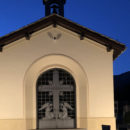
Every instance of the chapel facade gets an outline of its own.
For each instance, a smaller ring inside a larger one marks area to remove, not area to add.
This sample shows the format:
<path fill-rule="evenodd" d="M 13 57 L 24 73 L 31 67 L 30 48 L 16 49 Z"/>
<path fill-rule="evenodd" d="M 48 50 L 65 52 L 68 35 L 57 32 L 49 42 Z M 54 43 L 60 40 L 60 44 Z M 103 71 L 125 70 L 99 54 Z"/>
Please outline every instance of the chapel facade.
<path fill-rule="evenodd" d="M 31 24 L 5 36 L 0 38 L 0 51 L 1 49 L 0 58 L 0 100 L 1 109 L 0 110 L 0 129 L 7 130 L 20 130 L 43 129 L 77 129 L 100 130 L 116 130 L 116 122 L 114 112 L 114 101 L 113 78 L 113 60 L 119 56 L 125 48 L 123 44 L 108 38 L 88 29 L 69 20 L 63 17 L 64 15 L 64 8 L 65 0 L 43 0 L 46 11 L 46 17 L 43 18 Z"/>

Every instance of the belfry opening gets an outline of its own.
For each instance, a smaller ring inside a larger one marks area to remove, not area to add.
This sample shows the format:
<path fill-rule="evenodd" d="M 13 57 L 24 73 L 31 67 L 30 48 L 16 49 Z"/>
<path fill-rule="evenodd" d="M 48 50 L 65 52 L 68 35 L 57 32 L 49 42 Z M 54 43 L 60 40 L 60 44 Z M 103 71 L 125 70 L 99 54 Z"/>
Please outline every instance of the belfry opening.
<path fill-rule="evenodd" d="M 66 2 L 66 0 L 43 0 L 43 4 L 45 5 L 45 16 L 47 16 L 54 13 L 54 14 L 58 14 L 59 15 L 64 16 L 64 5 Z"/>

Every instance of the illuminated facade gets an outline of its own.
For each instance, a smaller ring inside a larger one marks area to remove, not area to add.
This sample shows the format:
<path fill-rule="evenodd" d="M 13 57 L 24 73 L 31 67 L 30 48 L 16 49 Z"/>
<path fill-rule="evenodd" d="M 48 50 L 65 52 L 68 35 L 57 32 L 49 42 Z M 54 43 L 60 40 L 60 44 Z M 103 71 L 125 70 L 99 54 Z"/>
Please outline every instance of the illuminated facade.
<path fill-rule="evenodd" d="M 0 38 L 0 45 L 1 49 L 0 58 L 0 120 L 0 130 L 24 130 L 40 128 L 71 128 L 75 129 L 80 128 L 84 128 L 90 130 L 101 130 L 104 126 L 108 126 L 112 130 L 116 130 L 114 108 L 113 81 L 113 59 L 119 56 L 121 52 L 125 49 L 125 46 L 117 42 L 70 21 L 56 14 L 53 14 L 40 20 L 6 36 Z M 50 122 L 52 126 L 44 125 L 42 124 Z M 39 76 L 44 77 L 39 81 Z"/>

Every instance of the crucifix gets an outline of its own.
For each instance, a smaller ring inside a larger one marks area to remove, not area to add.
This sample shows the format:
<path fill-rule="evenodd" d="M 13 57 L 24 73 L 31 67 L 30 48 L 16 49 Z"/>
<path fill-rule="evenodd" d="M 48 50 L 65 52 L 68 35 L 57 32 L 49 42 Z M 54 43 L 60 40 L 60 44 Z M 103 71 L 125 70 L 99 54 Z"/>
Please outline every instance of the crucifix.
<path fill-rule="evenodd" d="M 68 91 L 70 91 L 68 92 L 73 91 L 73 86 L 71 85 L 64 85 L 62 80 L 61 82 L 59 79 L 59 74 L 58 70 L 54 70 L 53 73 L 53 80 L 51 81 L 49 81 L 49 85 L 41 85 L 38 87 L 38 91 L 41 92 L 48 92 L 52 93 L 53 97 L 53 108 L 55 116 L 56 121 L 58 119 L 59 111 L 59 104 L 60 106 L 59 101 L 60 92 Z"/>

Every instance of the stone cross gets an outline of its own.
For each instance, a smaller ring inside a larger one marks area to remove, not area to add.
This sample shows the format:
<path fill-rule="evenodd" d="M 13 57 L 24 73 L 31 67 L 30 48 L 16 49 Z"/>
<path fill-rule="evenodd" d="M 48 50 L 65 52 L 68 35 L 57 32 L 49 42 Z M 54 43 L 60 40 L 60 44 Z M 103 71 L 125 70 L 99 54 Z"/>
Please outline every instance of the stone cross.
<path fill-rule="evenodd" d="M 41 85 L 37 88 L 39 88 L 38 91 L 43 92 L 51 92 L 53 95 L 53 109 L 55 113 L 55 118 L 57 119 L 58 118 L 59 110 L 59 98 L 60 92 L 67 91 L 73 91 L 73 86 L 71 85 L 63 85 L 61 80 L 60 82 L 59 79 L 59 72 L 56 70 L 54 70 L 53 73 L 53 81 L 48 83 L 50 84 L 48 85 Z"/>

